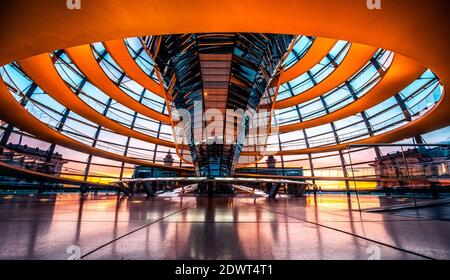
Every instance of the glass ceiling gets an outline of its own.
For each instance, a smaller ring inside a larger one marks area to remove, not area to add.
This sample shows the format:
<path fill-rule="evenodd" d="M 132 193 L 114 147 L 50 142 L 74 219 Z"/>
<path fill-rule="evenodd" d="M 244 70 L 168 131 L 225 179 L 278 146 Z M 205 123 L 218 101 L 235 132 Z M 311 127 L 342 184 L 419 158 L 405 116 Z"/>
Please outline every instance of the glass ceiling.
<path fill-rule="evenodd" d="M 271 135 L 266 148 L 270 151 L 285 151 L 330 146 L 368 138 L 399 128 L 421 117 L 438 103 L 444 91 L 438 78 L 430 70 L 426 70 L 420 77 L 394 96 L 373 107 L 346 118 L 310 128 Z M 147 142 L 117 133 L 94 123 L 74 113 L 45 93 L 24 73 L 15 62 L 0 68 L 0 73 L 11 94 L 27 111 L 49 127 L 73 139 L 101 150 L 128 157 L 162 164 L 167 152 L 171 151 L 174 158 L 174 166 L 192 167 L 192 163 L 182 162 L 179 155 L 186 155 L 189 151 L 180 150 L 178 155 L 173 148 Z M 379 49 L 368 63 L 344 83 L 318 97 L 294 106 L 275 110 L 272 121 L 273 127 L 313 120 L 343 108 L 367 94 L 381 82 L 384 72 L 389 71 L 395 54 L 386 50 Z M 147 135 L 174 142 L 172 126 L 147 117 L 114 100 L 91 83 L 86 78 L 63 50 L 57 50 L 51 54 L 57 71 L 69 88 L 85 103 L 99 113 L 123 126 Z M 369 165 L 377 156 L 374 148 L 352 150 L 352 165 L 350 165 L 348 151 L 290 155 L 275 155 L 277 168 L 303 167 L 305 175 L 326 176 L 344 176 L 345 170 L 351 167 L 358 168 L 365 172 L 370 172 Z M 56 145 L 54 149 L 69 161 L 64 170 L 70 177 L 105 182 L 122 178 L 132 178 L 135 166 L 131 164 L 109 160 Z M 124 92 L 135 100 L 164 115 L 169 114 L 164 98 L 144 88 L 125 73 L 111 57 L 101 42 L 90 45 L 92 53 L 107 76 Z M 308 71 L 280 86 L 277 101 L 284 100 L 301 94 L 326 79 L 344 60 L 351 46 L 350 42 L 338 41 L 326 57 Z M 139 38 L 129 38 L 124 41 L 130 54 L 142 70 L 158 84 L 153 61 L 146 52 Z M 12 128 L 12 133 L 6 143 L 26 145 L 46 150 L 53 145 L 16 128 Z M 315 37 L 301 36 L 284 62 L 287 69 L 298 63 L 313 45 Z M 402 141 L 402 143 L 413 143 L 420 139 L 426 143 L 449 142 L 450 131 L 448 127 L 441 130 Z M 2 121 L 0 128 L 0 138 L 4 137 L 8 124 Z M 265 167 L 266 156 L 251 167 Z"/>

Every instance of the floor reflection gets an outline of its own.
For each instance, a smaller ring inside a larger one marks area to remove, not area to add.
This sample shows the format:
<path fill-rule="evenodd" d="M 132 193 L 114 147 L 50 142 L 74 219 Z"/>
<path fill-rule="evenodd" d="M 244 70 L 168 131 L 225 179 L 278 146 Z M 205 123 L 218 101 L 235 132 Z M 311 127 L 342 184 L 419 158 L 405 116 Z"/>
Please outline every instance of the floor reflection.
<path fill-rule="evenodd" d="M 355 211 L 358 207 L 353 196 L 323 194 L 315 197 L 270 199 L 262 198 L 240 198 L 224 197 L 218 198 L 196 197 L 146 199 L 140 196 L 132 198 L 102 195 L 94 196 L 65 195 L 43 196 L 0 196 L 0 259 L 68 259 L 67 248 L 72 245 L 80 246 L 83 259 L 367 259 L 369 246 L 379 246 L 382 259 L 416 259 L 429 258 L 450 259 L 449 221 L 450 205 L 441 205 L 437 207 L 379 213 L 371 213 Z M 392 204 L 394 200 L 376 196 L 359 196 L 361 208 L 369 208 Z"/>

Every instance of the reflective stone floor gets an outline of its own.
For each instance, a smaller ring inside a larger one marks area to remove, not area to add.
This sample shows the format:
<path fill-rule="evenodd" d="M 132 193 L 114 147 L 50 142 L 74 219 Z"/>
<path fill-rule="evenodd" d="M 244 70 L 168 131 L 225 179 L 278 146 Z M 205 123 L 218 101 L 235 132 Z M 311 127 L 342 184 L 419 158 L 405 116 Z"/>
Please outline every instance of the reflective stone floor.
<path fill-rule="evenodd" d="M 450 204 L 419 209 L 377 213 L 356 212 L 355 199 L 348 200 L 345 195 L 325 194 L 317 197 L 268 199 L 264 198 L 204 198 L 190 197 L 147 200 L 141 197 L 119 199 L 114 195 L 82 196 L 65 194 L 61 195 L 30 196 L 24 195 L 0 196 L 0 259 L 61 259 L 76 258 L 79 250 L 81 259 L 300 259 L 439 259 L 450 259 Z M 390 202 L 381 197 L 359 196 L 362 209 L 384 205 Z"/>

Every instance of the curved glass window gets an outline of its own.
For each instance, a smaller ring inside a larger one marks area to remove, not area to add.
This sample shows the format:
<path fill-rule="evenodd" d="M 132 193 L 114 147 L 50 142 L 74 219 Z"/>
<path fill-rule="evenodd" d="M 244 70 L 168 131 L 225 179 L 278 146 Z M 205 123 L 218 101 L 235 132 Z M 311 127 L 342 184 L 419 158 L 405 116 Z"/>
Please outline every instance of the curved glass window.
<path fill-rule="evenodd" d="M 298 39 L 298 40 L 293 47 L 292 51 L 289 54 L 285 60 L 282 65 L 285 66 L 285 70 L 289 69 L 291 67 L 297 63 L 309 50 L 313 43 L 315 39 L 314 37 L 302 36 Z"/>
<path fill-rule="evenodd" d="M 335 70 L 345 57 L 349 49 L 351 44 L 345 41 L 339 41 L 333 48 L 327 56 L 322 59 L 320 63 L 311 68 L 310 70 L 289 82 L 281 85 L 277 97 L 277 101 L 283 100 L 293 96 L 298 95 L 306 91 L 311 88 L 318 83 L 319 83 L 331 74 Z"/>
<path fill-rule="evenodd" d="M 159 83 L 159 81 L 155 72 L 154 66 L 155 64 L 144 49 L 142 43 L 140 39 L 136 37 L 132 38 L 125 39 L 125 43 L 131 56 L 134 57 L 136 62 L 145 73 L 150 77 L 157 83 Z"/>
<path fill-rule="evenodd" d="M 381 81 L 382 75 L 389 67 L 392 62 L 393 57 L 393 53 L 383 50 L 379 50 L 372 60 L 369 62 L 359 71 L 345 83 L 327 93 L 323 94 L 322 96 L 294 106 L 280 110 L 275 110 L 275 114 L 277 117 L 277 122 L 279 125 L 283 125 L 300 122 L 298 115 L 290 113 L 299 110 L 301 114 L 301 121 L 311 120 L 338 110 L 348 105 L 356 99 L 361 97 L 367 93 Z M 380 66 L 380 70 L 376 69 Z"/>

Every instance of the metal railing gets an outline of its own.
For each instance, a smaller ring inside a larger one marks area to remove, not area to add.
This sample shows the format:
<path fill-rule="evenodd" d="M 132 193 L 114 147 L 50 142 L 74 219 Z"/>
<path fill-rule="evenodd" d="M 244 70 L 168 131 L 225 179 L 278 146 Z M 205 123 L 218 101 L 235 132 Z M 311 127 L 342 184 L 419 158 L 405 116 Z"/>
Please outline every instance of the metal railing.
<path fill-rule="evenodd" d="M 414 208 L 418 206 L 418 193 L 424 194 L 431 193 L 433 198 L 437 198 L 444 189 L 450 186 L 450 144 L 366 144 L 364 145 L 348 145 L 348 153 L 351 175 L 347 176 L 351 178 L 358 203 L 358 207 L 361 212 L 361 207 L 358 189 L 356 184 L 358 176 L 355 171 L 352 161 L 352 149 L 365 149 L 374 148 L 377 155 L 371 166 L 374 170 L 375 177 L 378 181 L 377 186 L 386 197 L 391 197 L 394 190 L 399 190 L 402 195 L 408 196 L 408 192 L 412 196 Z M 350 186 L 346 191 L 350 196 Z M 430 197 L 421 195 L 421 199 Z"/>

